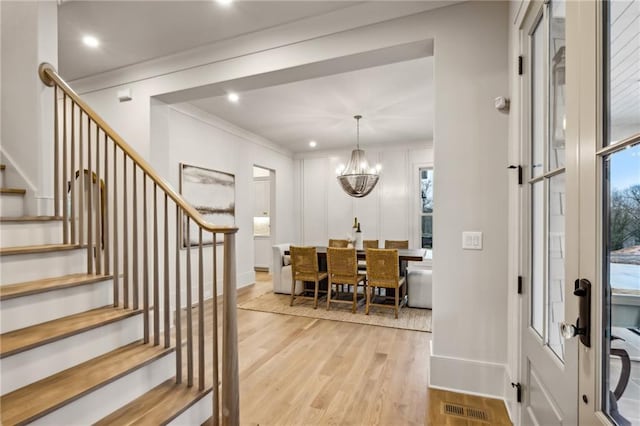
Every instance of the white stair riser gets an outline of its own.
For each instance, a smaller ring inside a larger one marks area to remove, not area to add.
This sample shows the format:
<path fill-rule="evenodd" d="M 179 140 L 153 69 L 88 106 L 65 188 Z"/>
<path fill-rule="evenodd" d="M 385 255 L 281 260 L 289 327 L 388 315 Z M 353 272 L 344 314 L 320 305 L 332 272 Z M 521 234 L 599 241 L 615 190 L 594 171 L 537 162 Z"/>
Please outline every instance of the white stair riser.
<path fill-rule="evenodd" d="M 4 170 L 0 170 L 0 187 L 4 187 L 5 185 L 5 180 L 4 176 L 5 172 Z"/>
<path fill-rule="evenodd" d="M 24 195 L 16 194 L 0 194 L 0 216 L 5 217 L 18 217 L 24 215 Z"/>
<path fill-rule="evenodd" d="M 175 373 L 175 352 L 171 353 L 107 385 L 102 387 L 55 411 L 31 423 L 33 425 L 65 425 L 70 423 L 81 425 L 92 424 L 172 377 Z"/>
<path fill-rule="evenodd" d="M 111 304 L 113 299 L 113 281 L 109 280 L 27 296 L 6 300 L 0 303 L 0 328 L 3 333 L 86 311 Z"/>
<path fill-rule="evenodd" d="M 0 360 L 0 370 L 2 378 L 2 395 L 71 367 L 138 340 L 142 337 L 142 315 L 137 315 L 123 320 L 112 323 L 11 356 Z"/>
<path fill-rule="evenodd" d="M 0 246 L 5 247 L 40 245 L 57 244 L 62 243 L 63 233 L 63 226 L 62 221 L 54 221 L 12 222 L 4 222 L 0 224 Z"/>
<path fill-rule="evenodd" d="M 197 425 L 201 425 L 212 416 L 213 410 L 212 391 L 207 394 L 198 401 L 170 422 L 167 424 L 170 426 Z"/>
<path fill-rule="evenodd" d="M 3 285 L 29 281 L 77 273 L 86 273 L 86 249 L 77 249 L 43 253 L 10 255 L 0 256 L 0 283 Z"/>

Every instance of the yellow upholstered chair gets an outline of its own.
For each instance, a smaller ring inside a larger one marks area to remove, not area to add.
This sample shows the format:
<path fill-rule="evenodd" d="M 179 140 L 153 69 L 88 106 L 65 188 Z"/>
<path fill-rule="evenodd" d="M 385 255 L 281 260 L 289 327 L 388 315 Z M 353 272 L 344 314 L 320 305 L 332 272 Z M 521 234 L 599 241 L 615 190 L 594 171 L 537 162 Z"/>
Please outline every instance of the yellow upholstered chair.
<path fill-rule="evenodd" d="M 349 241 L 345 239 L 330 239 L 329 242 L 328 247 L 333 247 L 344 248 L 348 247 L 349 243 Z"/>
<path fill-rule="evenodd" d="M 395 314 L 395 318 L 398 318 L 399 302 L 401 296 L 403 300 L 406 294 L 406 284 L 405 277 L 400 277 L 399 272 L 399 261 L 397 249 L 366 249 L 366 255 L 367 269 L 366 314 L 369 314 L 369 309 L 371 305 L 378 306 L 390 307 L 394 308 Z M 376 288 L 394 289 L 394 305 L 374 303 L 372 292 Z M 399 295 L 402 289 L 402 296 Z"/>
<path fill-rule="evenodd" d="M 291 297 L 290 304 L 292 306 L 296 297 L 306 297 L 304 289 L 301 295 L 295 295 L 295 289 L 296 281 L 309 282 L 314 282 L 314 309 L 317 308 L 319 286 L 319 282 L 327 277 L 327 272 L 319 272 L 317 253 L 315 247 L 301 247 L 291 246 L 290 249 L 292 272 Z"/>
<path fill-rule="evenodd" d="M 327 310 L 329 310 L 331 302 L 352 303 L 352 313 L 356 313 L 357 305 L 358 285 L 362 285 L 365 289 L 364 293 L 366 293 L 366 275 L 358 273 L 357 266 L 358 268 L 356 250 L 353 248 L 341 248 L 329 247 L 327 250 L 328 286 L 327 299 Z M 338 285 L 343 286 L 351 287 L 353 292 L 352 300 L 339 299 Z M 336 287 L 336 297 L 333 301 L 331 296 L 334 284 Z"/>
<path fill-rule="evenodd" d="M 408 249 L 409 247 L 408 240 L 385 240 L 385 249 Z"/>

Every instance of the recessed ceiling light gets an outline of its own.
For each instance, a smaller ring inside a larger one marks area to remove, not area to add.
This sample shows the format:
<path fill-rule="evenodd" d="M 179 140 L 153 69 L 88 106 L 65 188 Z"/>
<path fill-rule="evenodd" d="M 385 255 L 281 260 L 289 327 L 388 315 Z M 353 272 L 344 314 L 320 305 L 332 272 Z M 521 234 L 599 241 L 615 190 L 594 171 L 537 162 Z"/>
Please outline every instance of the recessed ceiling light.
<path fill-rule="evenodd" d="M 227 97 L 230 102 L 237 103 L 239 100 L 239 95 L 236 93 L 232 93 L 234 92 L 227 94 Z"/>
<path fill-rule="evenodd" d="M 82 38 L 83 43 L 87 46 L 93 48 L 94 48 L 98 47 L 100 43 L 98 39 L 96 37 L 89 35 L 87 35 Z"/>
<path fill-rule="evenodd" d="M 227 5 L 231 4 L 233 0 L 216 0 L 216 2 L 222 5 Z"/>
<path fill-rule="evenodd" d="M 313 141 L 313 140 L 309 142 L 309 146 L 312 148 L 315 148 L 317 145 L 316 141 Z"/>

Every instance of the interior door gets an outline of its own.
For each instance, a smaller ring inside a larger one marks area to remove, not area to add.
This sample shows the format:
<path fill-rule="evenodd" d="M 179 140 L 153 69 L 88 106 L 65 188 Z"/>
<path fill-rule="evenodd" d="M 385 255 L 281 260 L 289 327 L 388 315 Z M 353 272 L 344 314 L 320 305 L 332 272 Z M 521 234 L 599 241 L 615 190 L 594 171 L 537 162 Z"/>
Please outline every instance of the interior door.
<path fill-rule="evenodd" d="M 564 154 L 573 150 L 568 132 L 566 101 L 570 83 L 566 78 L 566 51 L 565 34 L 567 6 L 565 1 L 530 2 L 520 29 L 523 58 L 521 128 L 523 176 L 521 207 L 522 248 L 519 274 L 524 278 L 521 315 L 521 349 L 520 372 L 522 395 L 521 423 L 527 425 L 578 425 L 578 339 L 563 340 L 559 328 L 566 318 L 573 319 L 577 318 L 577 304 L 573 295 L 573 280 L 578 274 L 578 254 L 577 245 L 579 229 L 575 222 L 567 219 L 577 217 L 579 213 L 577 158 Z"/>

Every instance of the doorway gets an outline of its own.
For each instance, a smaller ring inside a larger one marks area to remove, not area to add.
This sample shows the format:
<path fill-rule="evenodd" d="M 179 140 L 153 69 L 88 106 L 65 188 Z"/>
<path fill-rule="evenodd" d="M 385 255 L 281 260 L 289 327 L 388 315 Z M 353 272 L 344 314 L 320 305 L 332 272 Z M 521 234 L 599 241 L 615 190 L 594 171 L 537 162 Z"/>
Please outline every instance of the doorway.
<path fill-rule="evenodd" d="M 253 170 L 253 227 L 254 249 L 254 271 L 269 272 L 272 261 L 271 246 L 275 228 L 275 171 L 270 169 L 254 165 Z"/>
<path fill-rule="evenodd" d="M 640 329 L 640 264 L 640 235 L 635 236 L 640 210 L 640 92 L 636 83 L 640 80 L 640 4 L 632 0 L 609 2 L 577 2 L 553 0 L 530 3 L 521 26 L 521 49 L 524 66 L 521 82 L 521 149 L 525 180 L 521 190 L 521 242 L 520 273 L 523 278 L 521 320 L 520 373 L 522 396 L 521 424 L 605 424 L 628 425 L 640 424 L 639 394 L 640 360 L 636 337 Z"/>

